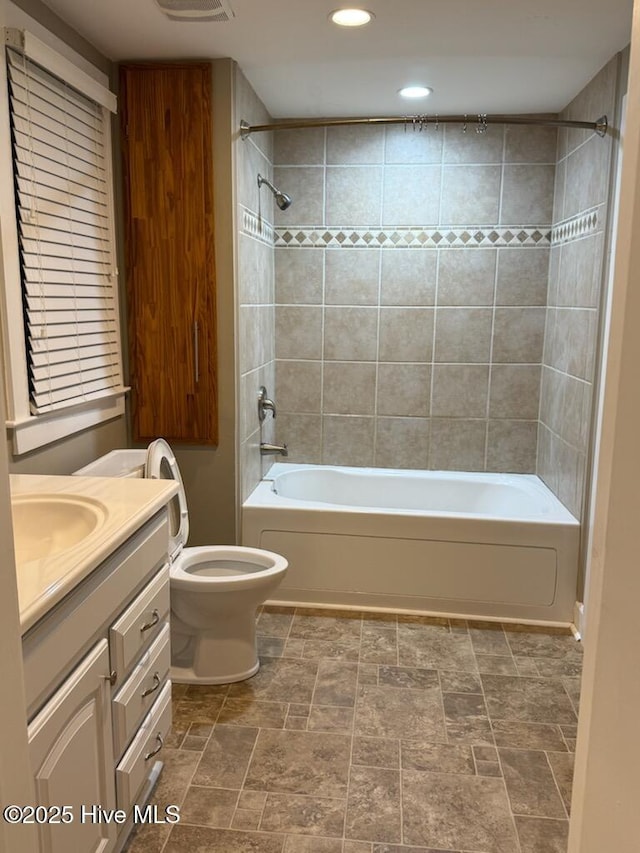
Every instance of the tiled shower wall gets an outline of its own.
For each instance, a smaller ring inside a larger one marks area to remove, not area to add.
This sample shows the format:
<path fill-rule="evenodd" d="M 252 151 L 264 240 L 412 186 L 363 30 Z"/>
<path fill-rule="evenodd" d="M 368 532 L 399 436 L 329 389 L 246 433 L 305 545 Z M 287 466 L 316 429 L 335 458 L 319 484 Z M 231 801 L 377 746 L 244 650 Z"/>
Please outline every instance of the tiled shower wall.
<path fill-rule="evenodd" d="M 464 134 L 460 126 L 335 128 L 274 133 L 275 181 L 295 201 L 286 212 L 276 211 L 275 290 L 277 438 L 288 443 L 292 461 L 416 468 L 535 472 L 537 428 L 556 157 L 556 130 L 544 128 L 490 126 L 480 134 L 472 121 Z"/>
<path fill-rule="evenodd" d="M 263 463 L 259 450 L 260 440 L 271 441 L 273 437 L 273 423 L 269 417 L 261 430 L 257 415 L 257 396 L 259 387 L 264 384 L 272 393 L 275 383 L 274 320 L 273 203 L 271 194 L 264 188 L 258 192 L 257 175 L 272 177 L 272 133 L 262 133 L 243 140 L 238 137 L 235 142 L 237 219 L 237 253 L 236 286 L 238 335 L 239 390 L 240 488 L 242 501 L 246 498 L 261 479 Z M 237 66 L 235 70 L 235 127 L 243 119 L 253 124 L 269 123 L 272 119 Z"/>
<path fill-rule="evenodd" d="M 589 443 L 598 333 L 598 318 L 603 286 L 603 266 L 611 158 L 615 141 L 610 135 L 603 139 L 587 131 L 564 129 L 559 134 L 556 191 L 554 205 L 554 244 L 551 255 L 546 329 L 542 373 L 538 462 L 537 472 L 576 517 L 582 518 Z M 562 117 L 567 119 L 596 118 L 606 114 L 611 121 L 615 115 L 619 57 L 614 57 L 564 111 Z"/>

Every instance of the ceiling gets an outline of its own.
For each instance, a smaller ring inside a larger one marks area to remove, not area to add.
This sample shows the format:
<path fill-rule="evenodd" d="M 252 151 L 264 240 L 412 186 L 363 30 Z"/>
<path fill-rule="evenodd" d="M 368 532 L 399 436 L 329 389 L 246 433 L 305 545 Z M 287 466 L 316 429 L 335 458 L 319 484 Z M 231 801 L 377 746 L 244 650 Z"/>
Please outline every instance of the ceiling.
<path fill-rule="evenodd" d="M 557 112 L 565 106 L 614 53 L 625 47 L 629 40 L 633 0 L 394 0 L 365 0 L 351 3 L 338 0 L 229 0 L 236 16 L 228 22 L 171 22 L 151 0 L 44 0 L 45 4 L 112 60 L 210 58 L 233 57 L 238 63 L 273 117 L 364 116 L 430 113 Z M 343 30 L 328 22 L 328 13 L 334 8 L 349 5 L 364 7 L 376 14 L 373 22 L 362 29 Z M 427 100 L 407 102 L 397 95 L 398 88 L 411 83 L 424 83 L 435 90 Z"/>

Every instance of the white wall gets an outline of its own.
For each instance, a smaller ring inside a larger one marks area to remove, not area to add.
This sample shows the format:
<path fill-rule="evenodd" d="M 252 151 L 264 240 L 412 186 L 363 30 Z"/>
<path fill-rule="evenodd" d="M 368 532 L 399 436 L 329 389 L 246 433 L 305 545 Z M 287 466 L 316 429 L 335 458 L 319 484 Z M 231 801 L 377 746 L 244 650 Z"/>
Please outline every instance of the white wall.
<path fill-rule="evenodd" d="M 640 444 L 637 437 L 640 418 L 640 384 L 638 376 L 640 361 L 640 240 L 640 77 L 640 2 L 635 2 L 626 121 L 611 318 L 595 507 L 587 633 L 569 845 L 569 853 L 636 853 L 640 848 L 640 676 L 640 641 L 637 630 L 638 608 L 640 601 L 640 561 L 638 557 L 638 522 L 640 507 Z"/>

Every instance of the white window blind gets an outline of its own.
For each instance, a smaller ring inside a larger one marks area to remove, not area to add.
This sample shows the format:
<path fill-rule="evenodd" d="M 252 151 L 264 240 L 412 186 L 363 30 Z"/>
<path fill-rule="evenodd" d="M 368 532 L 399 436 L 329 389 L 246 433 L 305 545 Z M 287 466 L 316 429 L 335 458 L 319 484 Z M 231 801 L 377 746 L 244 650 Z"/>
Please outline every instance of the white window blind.
<path fill-rule="evenodd" d="M 103 107 L 17 51 L 8 48 L 7 53 L 12 146 L 31 412 L 36 416 L 123 391 L 113 246 L 113 233 L 109 186 L 110 171 L 107 167 L 109 116 Z"/>

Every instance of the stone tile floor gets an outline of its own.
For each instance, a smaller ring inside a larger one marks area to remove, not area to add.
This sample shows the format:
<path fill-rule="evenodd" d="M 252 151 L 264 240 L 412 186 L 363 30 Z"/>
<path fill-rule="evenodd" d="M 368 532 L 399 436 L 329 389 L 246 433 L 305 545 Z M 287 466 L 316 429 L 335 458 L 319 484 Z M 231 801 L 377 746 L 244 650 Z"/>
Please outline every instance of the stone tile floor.
<path fill-rule="evenodd" d="M 426 853 L 566 853 L 582 651 L 568 630 L 401 615 L 266 606 L 257 617 L 261 671 L 249 681 L 224 686 L 174 686 L 174 726 L 165 750 L 165 768 L 153 798 L 155 803 L 181 805 L 181 822 L 175 826 L 142 826 L 129 844 L 129 853 Z"/>

